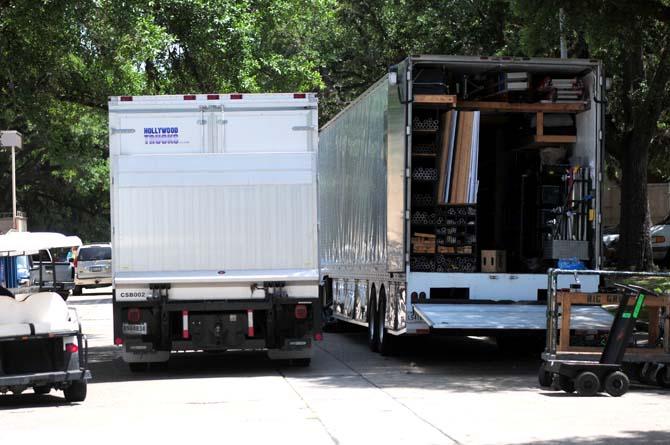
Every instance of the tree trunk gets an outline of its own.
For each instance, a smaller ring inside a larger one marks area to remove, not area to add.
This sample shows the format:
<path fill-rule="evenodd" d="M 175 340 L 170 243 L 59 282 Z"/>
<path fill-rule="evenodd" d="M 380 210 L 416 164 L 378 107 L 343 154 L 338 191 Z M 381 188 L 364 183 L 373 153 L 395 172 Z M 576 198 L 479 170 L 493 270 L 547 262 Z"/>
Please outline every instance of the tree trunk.
<path fill-rule="evenodd" d="M 647 169 L 649 144 L 640 140 L 639 135 L 632 134 L 627 137 L 628 141 L 624 146 L 621 192 L 621 218 L 619 254 L 620 258 L 619 267 L 624 269 L 637 270 L 649 270 L 653 268 L 650 234 L 650 219 L 647 192 Z"/>

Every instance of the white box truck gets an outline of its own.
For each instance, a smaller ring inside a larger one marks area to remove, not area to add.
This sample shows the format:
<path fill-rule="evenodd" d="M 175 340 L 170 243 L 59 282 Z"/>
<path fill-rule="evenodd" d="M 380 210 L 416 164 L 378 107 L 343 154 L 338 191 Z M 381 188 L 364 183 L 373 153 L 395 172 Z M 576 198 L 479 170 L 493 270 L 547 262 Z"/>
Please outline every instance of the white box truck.
<path fill-rule="evenodd" d="M 289 94 L 214 94 L 110 97 L 109 104 L 109 127 L 111 170 L 111 217 L 113 256 L 113 296 L 115 344 L 122 345 L 123 357 L 133 370 L 142 370 L 147 363 L 167 361 L 172 351 L 266 350 L 271 359 L 289 359 L 300 365 L 309 365 L 313 341 L 321 339 L 318 285 L 316 157 L 318 144 L 317 97 L 313 94 L 293 93 Z"/>
<path fill-rule="evenodd" d="M 321 270 L 325 302 L 336 319 L 368 327 L 370 348 L 388 353 L 395 336 L 435 333 L 496 336 L 502 342 L 524 336 L 542 337 L 546 331 L 547 270 L 561 263 L 565 267 L 599 268 L 601 259 L 600 202 L 603 157 L 604 79 L 600 62 L 592 60 L 424 55 L 406 58 L 321 129 L 319 144 L 319 198 Z M 574 330 L 609 329 L 610 317 L 599 309 L 580 308 L 572 323 Z M 559 285 L 591 292 L 598 288 L 598 277 L 583 277 L 578 284 L 573 277 L 561 276 Z"/>

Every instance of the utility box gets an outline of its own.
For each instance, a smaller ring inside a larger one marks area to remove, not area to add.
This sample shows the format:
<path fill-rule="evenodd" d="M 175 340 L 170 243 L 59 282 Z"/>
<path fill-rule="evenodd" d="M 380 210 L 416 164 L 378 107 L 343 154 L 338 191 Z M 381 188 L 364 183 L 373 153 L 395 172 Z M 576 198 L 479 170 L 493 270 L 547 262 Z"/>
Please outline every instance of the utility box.
<path fill-rule="evenodd" d="M 481 272 L 495 272 L 502 273 L 506 272 L 507 268 L 506 259 L 506 250 L 481 250 Z"/>

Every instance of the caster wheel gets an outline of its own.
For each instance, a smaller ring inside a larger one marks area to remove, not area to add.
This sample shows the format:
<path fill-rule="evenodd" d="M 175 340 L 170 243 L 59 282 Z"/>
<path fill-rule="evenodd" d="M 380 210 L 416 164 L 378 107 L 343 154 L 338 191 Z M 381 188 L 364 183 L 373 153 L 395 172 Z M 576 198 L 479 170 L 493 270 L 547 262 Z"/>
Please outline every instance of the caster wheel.
<path fill-rule="evenodd" d="M 580 396 L 593 396 L 599 392 L 600 388 L 600 381 L 598 377 L 595 373 L 588 371 L 584 371 L 577 375 L 574 382 L 575 389 Z"/>
<path fill-rule="evenodd" d="M 604 388 L 605 392 L 614 397 L 618 397 L 624 394 L 628 391 L 630 383 L 628 376 L 624 373 L 620 371 L 615 371 L 608 375 L 605 380 L 604 384 Z"/>
<path fill-rule="evenodd" d="M 563 375 L 559 375 L 558 378 L 558 385 L 561 390 L 567 393 L 573 393 L 575 390 L 575 384 L 573 380 L 569 377 Z"/>

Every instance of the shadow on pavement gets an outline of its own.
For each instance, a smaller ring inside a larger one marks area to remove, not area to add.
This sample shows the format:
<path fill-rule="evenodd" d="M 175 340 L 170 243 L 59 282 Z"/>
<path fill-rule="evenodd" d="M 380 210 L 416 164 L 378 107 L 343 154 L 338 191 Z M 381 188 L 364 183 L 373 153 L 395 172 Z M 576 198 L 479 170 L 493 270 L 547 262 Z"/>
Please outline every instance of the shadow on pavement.
<path fill-rule="evenodd" d="M 608 436 L 590 437 L 586 438 L 582 437 L 572 437 L 554 441 L 538 441 L 519 443 L 515 445 L 548 445 L 559 444 L 594 445 L 615 445 L 620 444 L 633 445 L 660 444 L 667 445 L 670 441 L 670 432 L 666 431 L 625 431 L 619 436 Z"/>
<path fill-rule="evenodd" d="M 578 397 L 558 391 L 549 391 L 538 388 L 537 373 L 540 362 L 539 353 L 533 349 L 500 350 L 493 339 L 482 337 L 409 337 L 400 339 L 392 356 L 386 357 L 368 350 L 366 331 L 352 330 L 339 333 L 327 333 L 325 341 L 316 345 L 311 367 L 296 367 L 285 361 L 271 361 L 261 352 L 193 353 L 174 353 L 167 364 L 156 364 L 141 372 L 131 372 L 128 365 L 120 359 L 120 350 L 114 346 L 94 347 L 89 348 L 89 367 L 93 375 L 92 384 L 131 381 L 170 380 L 202 378 L 282 376 L 286 378 L 308 380 L 316 385 L 337 388 L 355 388 L 372 385 L 381 388 L 409 388 L 455 392 L 480 392 L 523 391 L 534 390 L 547 397 Z M 631 390 L 668 395 L 667 390 L 634 384 Z"/>
<path fill-rule="evenodd" d="M 0 395 L 0 411 L 16 409 L 43 408 L 66 406 L 71 405 L 70 403 L 66 401 L 61 391 L 52 390 L 50 394 L 42 395 L 35 394 L 29 389 L 24 392 L 24 393 L 17 395 L 12 394 Z"/>

